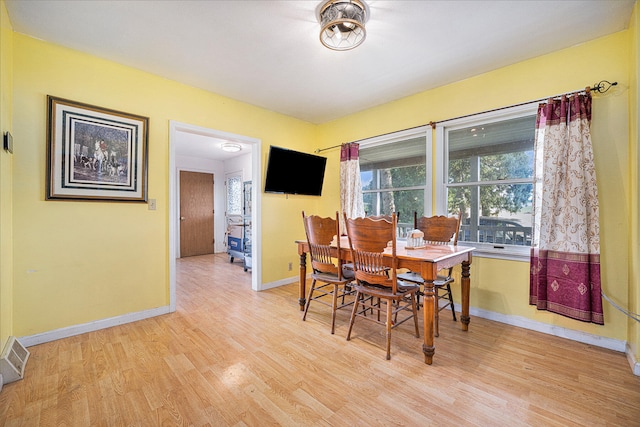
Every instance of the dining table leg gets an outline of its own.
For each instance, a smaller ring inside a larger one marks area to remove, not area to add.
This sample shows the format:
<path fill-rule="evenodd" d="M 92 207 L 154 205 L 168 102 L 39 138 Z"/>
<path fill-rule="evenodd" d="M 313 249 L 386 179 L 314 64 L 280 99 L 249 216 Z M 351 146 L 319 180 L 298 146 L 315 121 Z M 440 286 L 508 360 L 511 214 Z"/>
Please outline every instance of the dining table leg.
<path fill-rule="evenodd" d="M 434 323 L 435 315 L 435 290 L 433 281 L 437 275 L 437 269 L 435 263 L 425 263 L 423 267 L 424 269 L 422 273 L 424 281 L 423 317 L 424 337 L 423 351 L 426 364 L 431 365 L 435 351 L 434 341 L 435 333 Z"/>
<path fill-rule="evenodd" d="M 304 309 L 306 302 L 306 252 L 300 252 L 299 256 L 300 260 L 299 273 L 299 298 L 298 300 L 300 308 L 300 311 L 304 311 Z"/>
<path fill-rule="evenodd" d="M 461 277 L 461 291 L 462 297 L 461 320 L 462 330 L 467 332 L 470 321 L 469 310 L 470 286 L 470 270 L 471 259 L 462 262 Z"/>

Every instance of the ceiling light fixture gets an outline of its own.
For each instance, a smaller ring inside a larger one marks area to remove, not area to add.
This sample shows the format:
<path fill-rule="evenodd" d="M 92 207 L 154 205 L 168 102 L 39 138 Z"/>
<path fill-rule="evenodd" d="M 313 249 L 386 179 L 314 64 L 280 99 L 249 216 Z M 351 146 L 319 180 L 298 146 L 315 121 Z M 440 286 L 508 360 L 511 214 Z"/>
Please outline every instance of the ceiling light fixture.
<path fill-rule="evenodd" d="M 328 0 L 320 4 L 316 10 L 318 20 L 321 24 L 320 39 L 321 43 L 329 49 L 341 51 L 353 49 L 363 43 L 366 37 L 365 23 L 369 17 L 369 9 L 366 3 L 362 0 Z"/>
<path fill-rule="evenodd" d="M 230 152 L 237 152 L 241 151 L 242 148 L 240 144 L 234 143 L 224 143 L 220 146 L 223 151 Z"/>

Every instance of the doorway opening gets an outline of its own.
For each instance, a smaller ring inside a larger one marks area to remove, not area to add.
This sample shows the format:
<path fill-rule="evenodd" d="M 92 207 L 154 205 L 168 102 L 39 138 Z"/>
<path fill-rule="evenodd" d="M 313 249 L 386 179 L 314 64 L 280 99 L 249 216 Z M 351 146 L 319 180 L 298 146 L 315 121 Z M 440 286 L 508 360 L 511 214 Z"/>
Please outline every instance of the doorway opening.
<path fill-rule="evenodd" d="M 174 121 L 170 121 L 169 162 L 169 243 L 170 311 L 176 311 L 176 259 L 179 255 L 180 247 L 179 233 L 180 227 L 180 200 L 179 187 L 182 156 L 196 156 L 193 163 L 188 169 L 197 172 L 207 172 L 213 169 L 212 164 L 222 164 L 224 160 L 224 153 L 217 158 L 218 154 L 208 154 L 206 159 L 203 154 L 194 154 L 188 151 L 194 148 L 205 150 L 218 150 L 222 144 L 231 142 L 242 146 L 251 151 L 250 162 L 251 175 L 258 183 L 262 178 L 261 163 L 261 140 L 249 137 Z M 261 223 L 260 219 L 261 201 L 260 185 L 251 185 L 252 210 L 251 208 L 252 240 L 250 256 L 251 260 L 251 276 L 251 286 L 254 291 L 260 290 L 261 267 Z M 217 220 L 224 217 L 218 216 L 218 202 L 215 206 L 216 230 L 215 238 L 216 242 L 214 252 L 220 252 L 226 250 L 223 244 L 224 240 L 225 220 Z M 224 194 L 224 171 L 219 166 L 218 173 L 214 173 L 215 178 L 214 193 L 218 195 Z M 202 143 L 192 144 L 187 148 L 181 143 L 186 137 L 195 137 L 201 139 Z M 224 197 L 215 197 L 224 203 Z M 224 216 L 224 207 L 219 212 Z M 220 227 L 222 227 L 222 236 L 220 237 Z M 209 153 L 214 151 L 205 151 Z"/>

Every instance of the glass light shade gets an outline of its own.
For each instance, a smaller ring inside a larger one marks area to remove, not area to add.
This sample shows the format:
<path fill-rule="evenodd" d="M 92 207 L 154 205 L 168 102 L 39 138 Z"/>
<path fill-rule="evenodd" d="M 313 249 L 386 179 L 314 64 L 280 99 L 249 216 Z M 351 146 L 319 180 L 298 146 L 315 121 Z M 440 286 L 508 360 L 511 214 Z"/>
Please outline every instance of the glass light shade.
<path fill-rule="evenodd" d="M 340 51 L 353 49 L 363 43 L 366 37 L 365 23 L 368 19 L 369 11 L 365 2 L 360 0 L 329 0 L 320 6 L 318 14 L 318 19 L 321 25 L 320 40 L 323 45 L 330 49 Z"/>
<path fill-rule="evenodd" d="M 240 144 L 232 143 L 224 143 L 221 145 L 221 149 L 224 151 L 229 152 L 237 152 L 241 150 L 242 148 Z"/>

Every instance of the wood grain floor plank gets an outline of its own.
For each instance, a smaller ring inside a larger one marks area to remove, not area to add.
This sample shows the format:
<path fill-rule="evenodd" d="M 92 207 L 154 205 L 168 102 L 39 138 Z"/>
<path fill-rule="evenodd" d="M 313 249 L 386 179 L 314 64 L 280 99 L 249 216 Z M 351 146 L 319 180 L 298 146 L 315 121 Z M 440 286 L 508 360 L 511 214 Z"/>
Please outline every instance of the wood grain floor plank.
<path fill-rule="evenodd" d="M 633 376 L 624 354 L 474 317 L 467 332 L 460 331 L 460 323 L 442 318 L 433 366 L 424 365 L 421 343 L 404 324 L 392 332 L 391 361 L 384 360 L 384 328 L 367 321 L 357 322 L 350 342 L 345 341 L 350 310 L 338 310 L 335 335 L 330 335 L 330 312 L 326 306 L 312 306 L 304 323 L 298 308 L 296 283 L 261 292 L 250 291 L 250 275 L 238 264 L 230 264 L 225 255 L 208 255 L 177 260 L 178 309 L 173 313 L 32 347 L 24 379 L 4 386 L 0 396 L 0 426 L 262 426 L 269 425 L 302 426 L 446 425 L 467 426 L 640 426 L 640 378 Z"/>

